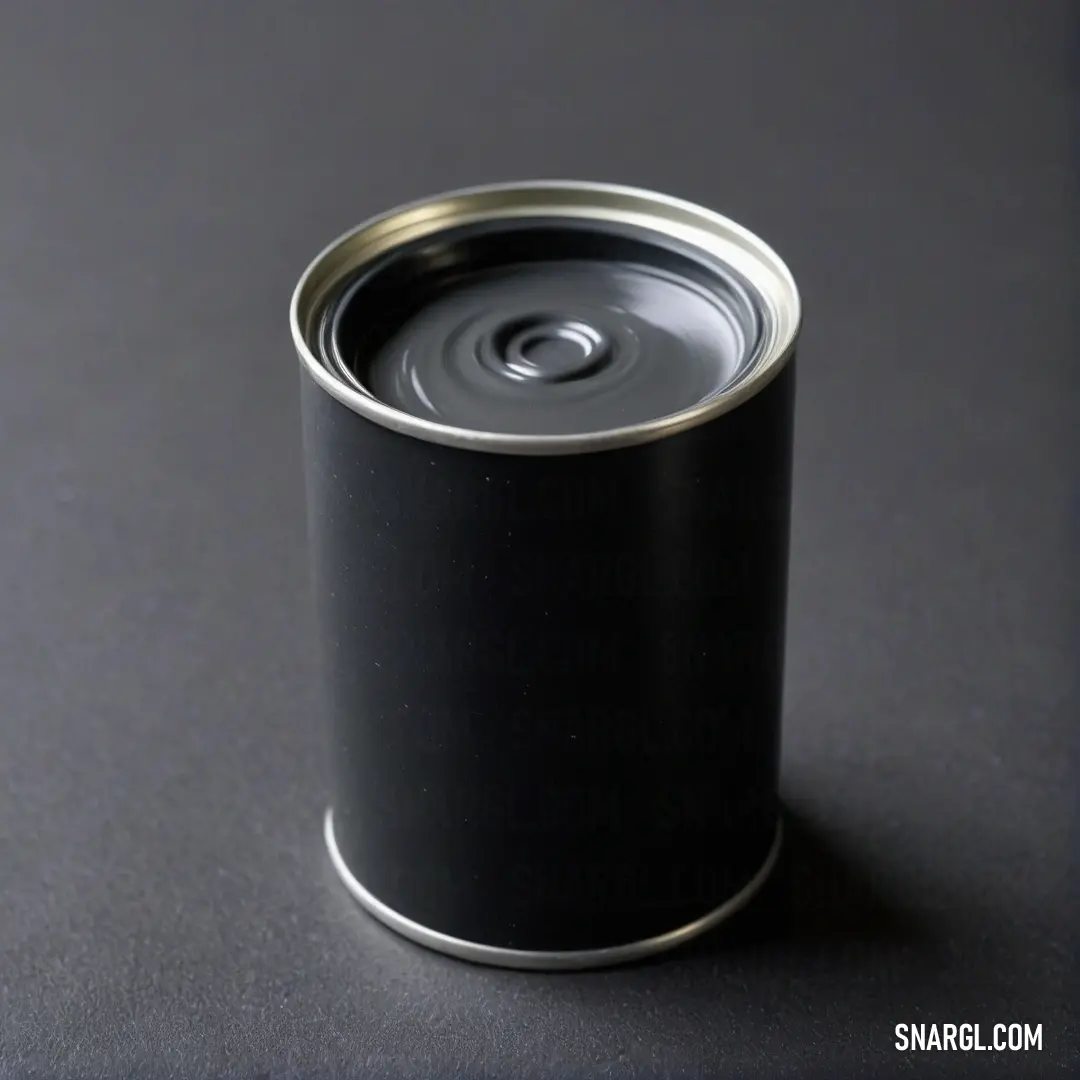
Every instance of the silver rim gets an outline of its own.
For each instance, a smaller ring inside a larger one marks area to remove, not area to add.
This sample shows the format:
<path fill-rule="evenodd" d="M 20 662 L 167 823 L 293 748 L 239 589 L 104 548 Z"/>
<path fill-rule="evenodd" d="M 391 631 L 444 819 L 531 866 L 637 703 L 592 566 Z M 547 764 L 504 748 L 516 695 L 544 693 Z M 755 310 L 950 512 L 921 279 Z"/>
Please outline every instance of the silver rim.
<path fill-rule="evenodd" d="M 801 323 L 801 301 L 794 280 L 782 260 L 758 237 L 725 217 L 685 201 L 640 189 L 607 184 L 564 181 L 538 181 L 463 189 L 391 210 L 342 235 L 321 252 L 306 270 L 293 295 L 290 311 L 292 335 L 302 366 L 322 389 L 359 415 L 382 426 L 430 442 L 495 453 L 526 455 L 554 455 L 584 453 L 649 442 L 695 427 L 740 405 L 765 387 L 792 356 Z M 400 245 L 462 224 L 526 216 L 549 216 L 636 225 L 674 237 L 724 261 L 750 282 L 763 301 L 767 340 L 753 371 L 731 388 L 684 412 L 641 424 L 582 435 L 510 435 L 457 428 L 428 421 L 390 407 L 328 369 L 318 358 L 313 339 L 328 298 L 360 267 Z"/>
<path fill-rule="evenodd" d="M 677 947 L 715 927 L 747 905 L 768 879 L 778 859 L 782 843 L 782 821 L 778 819 L 774 840 L 763 864 L 754 876 L 736 895 L 694 922 L 653 938 L 618 946 L 592 950 L 553 952 L 527 951 L 489 946 L 455 938 L 420 925 L 390 908 L 371 893 L 355 878 L 342 857 L 336 842 L 332 809 L 327 811 L 324 827 L 325 841 L 333 866 L 350 893 L 367 912 L 399 934 L 425 947 L 465 960 L 490 966 L 527 970 L 566 971 L 612 966 L 639 960 Z"/>

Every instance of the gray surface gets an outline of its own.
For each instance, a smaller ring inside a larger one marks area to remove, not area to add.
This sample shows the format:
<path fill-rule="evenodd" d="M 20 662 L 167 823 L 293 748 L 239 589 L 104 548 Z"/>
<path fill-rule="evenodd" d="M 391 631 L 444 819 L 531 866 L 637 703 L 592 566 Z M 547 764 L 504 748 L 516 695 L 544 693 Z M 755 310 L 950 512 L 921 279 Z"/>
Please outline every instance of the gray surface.
<path fill-rule="evenodd" d="M 1074 354 L 1068 7 L 1062 3 L 580 3 L 542 5 L 10 2 L 0 16 L 0 322 L 3 326 L 0 501 L 0 1076 L 690 1076 L 1067 1075 L 1075 1060 L 1075 920 L 1066 916 L 1076 811 L 1067 505 Z M 393 203 L 466 182 L 561 174 L 644 184 L 708 203 L 759 231 L 789 259 L 807 300 L 799 413 L 785 784 L 797 825 L 785 876 L 756 916 L 683 956 L 631 971 L 543 978 L 481 970 L 422 953 L 361 917 L 331 875 L 319 836 L 327 783 L 309 651 L 295 366 L 285 325 L 288 292 L 310 255 L 344 227 Z M 897 1054 L 891 1028 L 904 1020 L 1043 1023 L 1042 1054 Z"/>

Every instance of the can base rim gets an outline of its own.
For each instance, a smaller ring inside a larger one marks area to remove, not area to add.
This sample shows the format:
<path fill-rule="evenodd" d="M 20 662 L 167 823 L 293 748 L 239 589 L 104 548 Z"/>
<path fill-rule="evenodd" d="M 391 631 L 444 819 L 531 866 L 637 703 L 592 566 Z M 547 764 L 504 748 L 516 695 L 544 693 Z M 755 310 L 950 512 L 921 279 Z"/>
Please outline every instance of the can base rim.
<path fill-rule="evenodd" d="M 332 807 L 327 810 L 324 821 L 324 839 L 334 869 L 352 896 L 366 912 L 403 937 L 432 950 L 477 964 L 521 970 L 562 971 L 593 969 L 629 963 L 671 950 L 713 929 L 747 905 L 766 883 L 776 865 L 782 845 L 783 821 L 778 817 L 774 839 L 762 865 L 746 885 L 722 904 L 690 923 L 649 939 L 596 949 L 565 951 L 533 951 L 491 946 L 456 938 L 417 923 L 391 908 L 376 897 L 355 878 L 342 857 L 336 841 Z"/>

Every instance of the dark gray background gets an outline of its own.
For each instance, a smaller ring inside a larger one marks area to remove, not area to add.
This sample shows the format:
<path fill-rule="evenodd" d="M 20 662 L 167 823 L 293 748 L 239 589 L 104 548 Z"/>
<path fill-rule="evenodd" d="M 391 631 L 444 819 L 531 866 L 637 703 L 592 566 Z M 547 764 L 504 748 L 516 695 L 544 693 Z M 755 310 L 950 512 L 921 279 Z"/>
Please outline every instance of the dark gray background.
<path fill-rule="evenodd" d="M 559 3 L 7 2 L 0 17 L 0 449 L 0 1076 L 718 1076 L 1067 1075 L 1075 1060 L 1075 920 L 1066 903 L 1076 840 L 1069 521 L 1075 352 L 1069 5 L 1055 2 L 565 2 Z M 392 204 L 460 184 L 537 176 L 607 179 L 654 187 L 709 204 L 758 231 L 786 257 L 804 289 L 784 785 L 794 824 L 786 868 L 756 912 L 679 957 L 631 970 L 559 978 L 487 971 L 423 953 L 360 916 L 330 873 L 319 836 L 327 784 L 310 649 L 295 360 L 287 330 L 287 297 L 308 259 L 339 231 Z M 901 1021 L 1043 1023 L 1042 1054 L 898 1054 L 891 1031 Z"/>

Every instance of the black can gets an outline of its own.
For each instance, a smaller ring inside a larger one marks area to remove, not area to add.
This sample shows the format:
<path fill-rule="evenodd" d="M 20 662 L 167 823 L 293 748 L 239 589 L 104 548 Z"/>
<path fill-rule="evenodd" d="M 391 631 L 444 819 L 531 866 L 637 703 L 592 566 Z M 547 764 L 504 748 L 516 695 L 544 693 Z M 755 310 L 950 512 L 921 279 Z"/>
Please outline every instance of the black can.
<path fill-rule="evenodd" d="M 631 188 L 589 183 L 536 182 L 467 189 L 390 211 L 337 239 L 306 271 L 292 300 L 292 328 L 302 367 L 302 405 L 313 574 L 336 779 L 325 839 L 340 877 L 367 911 L 416 942 L 466 959 L 517 968 L 570 969 L 618 963 L 666 949 L 704 931 L 744 905 L 766 879 L 780 850 L 778 780 L 790 510 L 795 348 L 801 319 L 798 291 L 785 265 L 762 241 L 723 217 L 679 200 Z"/>

